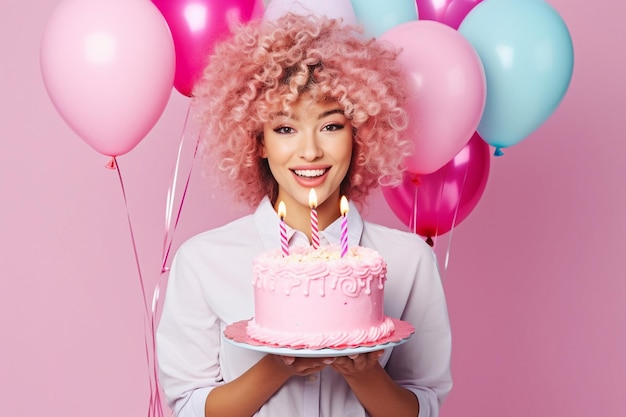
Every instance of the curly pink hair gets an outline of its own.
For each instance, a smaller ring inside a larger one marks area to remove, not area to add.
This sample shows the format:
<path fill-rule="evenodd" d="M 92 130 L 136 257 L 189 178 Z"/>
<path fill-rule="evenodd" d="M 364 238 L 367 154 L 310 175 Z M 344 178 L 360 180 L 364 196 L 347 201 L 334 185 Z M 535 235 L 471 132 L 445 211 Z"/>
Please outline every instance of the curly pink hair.
<path fill-rule="evenodd" d="M 374 39 L 364 40 L 358 28 L 345 25 L 339 20 L 320 17 L 287 15 L 273 22 L 264 21 L 250 22 L 235 29 L 232 37 L 217 44 L 202 77 L 194 87 L 192 107 L 202 127 L 200 135 L 208 167 L 218 167 L 211 173 L 228 186 L 236 198 L 255 206 L 266 195 L 274 202 L 277 194 L 277 184 L 271 174 L 266 160 L 260 157 L 263 126 L 280 112 L 287 113 L 304 93 L 316 100 L 338 102 L 352 125 L 354 145 L 351 166 L 341 186 L 341 193 L 360 205 L 370 190 L 378 185 L 398 183 L 402 175 L 403 159 L 411 152 L 410 143 L 402 138 L 400 133 L 407 125 L 407 116 L 402 106 L 405 93 L 401 75 L 396 60 L 399 50 Z"/>

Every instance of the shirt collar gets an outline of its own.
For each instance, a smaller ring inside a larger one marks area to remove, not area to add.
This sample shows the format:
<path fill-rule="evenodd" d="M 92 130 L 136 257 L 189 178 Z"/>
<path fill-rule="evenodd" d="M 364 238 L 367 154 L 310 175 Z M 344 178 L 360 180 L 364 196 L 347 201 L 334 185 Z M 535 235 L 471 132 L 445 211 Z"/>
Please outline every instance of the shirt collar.
<path fill-rule="evenodd" d="M 280 248 L 279 225 L 280 220 L 268 197 L 265 197 L 259 204 L 253 215 L 256 226 L 260 237 L 266 250 L 276 249 Z M 348 242 L 349 246 L 356 246 L 360 244 L 363 228 L 363 220 L 355 205 L 350 202 L 348 216 Z M 340 217 L 326 228 L 320 232 L 330 244 L 340 244 L 342 218 Z M 294 228 L 287 227 L 287 237 L 289 241 L 296 232 Z"/>

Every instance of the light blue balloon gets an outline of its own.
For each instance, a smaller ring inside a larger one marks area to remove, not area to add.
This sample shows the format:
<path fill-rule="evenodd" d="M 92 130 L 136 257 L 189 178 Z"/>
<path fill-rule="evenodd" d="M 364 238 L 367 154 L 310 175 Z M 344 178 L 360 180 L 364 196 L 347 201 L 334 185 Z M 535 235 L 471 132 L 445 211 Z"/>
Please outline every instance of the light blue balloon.
<path fill-rule="evenodd" d="M 417 6 L 415 0 L 351 0 L 352 4 L 358 23 L 364 27 L 365 34 L 372 37 L 378 37 L 385 32 L 393 27 L 406 22 L 417 20 Z"/>
<path fill-rule="evenodd" d="M 473 45 L 481 60 L 485 71 L 487 95 L 485 109 L 477 130 L 484 140 L 497 148 L 496 155 L 503 148 L 517 144 L 543 124 L 559 105 L 568 88 L 572 76 L 574 56 L 572 41 L 568 30 L 560 15 L 544 0 L 484 0 L 468 13 L 457 30 Z"/>

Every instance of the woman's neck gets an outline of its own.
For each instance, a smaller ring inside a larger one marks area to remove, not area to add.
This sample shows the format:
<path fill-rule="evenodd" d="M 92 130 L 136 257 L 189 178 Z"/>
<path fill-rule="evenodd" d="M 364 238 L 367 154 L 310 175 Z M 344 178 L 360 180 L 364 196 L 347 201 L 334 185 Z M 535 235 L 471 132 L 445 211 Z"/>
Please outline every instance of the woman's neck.
<path fill-rule="evenodd" d="M 298 204 L 287 206 L 287 215 L 285 222 L 292 228 L 303 232 L 311 241 L 311 208 Z M 318 229 L 323 230 L 341 216 L 340 215 L 339 198 L 333 195 L 316 208 L 318 220 Z M 276 203 L 274 208 L 277 210 L 278 203 Z"/>

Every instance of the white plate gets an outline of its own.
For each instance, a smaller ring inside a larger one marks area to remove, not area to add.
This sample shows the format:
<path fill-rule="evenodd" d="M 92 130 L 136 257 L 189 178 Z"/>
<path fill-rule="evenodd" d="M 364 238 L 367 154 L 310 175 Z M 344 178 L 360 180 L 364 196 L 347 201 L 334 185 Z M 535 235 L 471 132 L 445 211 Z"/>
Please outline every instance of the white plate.
<path fill-rule="evenodd" d="M 403 340 L 378 345 L 339 349 L 322 348 L 320 349 L 297 349 L 259 345 L 256 345 L 235 341 L 226 337 L 224 338 L 227 342 L 239 347 L 251 350 L 278 355 L 298 357 L 331 357 L 346 356 L 355 354 L 366 353 L 384 349 L 400 345 L 406 342 L 409 338 L 401 339 Z"/>

